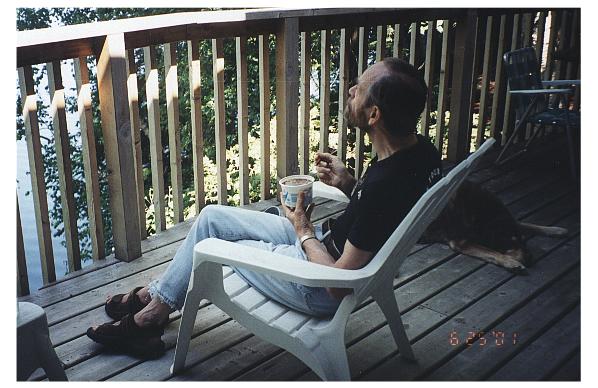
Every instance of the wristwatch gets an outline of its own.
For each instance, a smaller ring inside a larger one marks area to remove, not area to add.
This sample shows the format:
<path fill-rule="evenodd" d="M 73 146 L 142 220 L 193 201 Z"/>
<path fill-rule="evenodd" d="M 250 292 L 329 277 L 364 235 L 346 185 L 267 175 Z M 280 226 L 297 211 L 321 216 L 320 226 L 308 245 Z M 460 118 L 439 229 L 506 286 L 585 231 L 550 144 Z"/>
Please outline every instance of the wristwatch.
<path fill-rule="evenodd" d="M 310 239 L 316 239 L 315 235 L 313 235 L 307 234 L 309 235 L 305 235 L 300 238 L 300 244 L 303 249 L 303 246 L 304 242 Z"/>

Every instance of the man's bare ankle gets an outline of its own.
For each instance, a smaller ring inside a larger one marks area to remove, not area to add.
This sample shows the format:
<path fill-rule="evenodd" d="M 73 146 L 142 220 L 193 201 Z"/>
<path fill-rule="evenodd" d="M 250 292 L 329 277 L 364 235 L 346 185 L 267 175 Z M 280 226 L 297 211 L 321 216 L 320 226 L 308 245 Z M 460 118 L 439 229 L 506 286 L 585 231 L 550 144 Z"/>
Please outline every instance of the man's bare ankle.
<path fill-rule="evenodd" d="M 149 287 L 146 286 L 137 292 L 137 295 L 142 303 L 145 305 L 147 305 L 152 301 L 151 296 L 149 292 Z"/>

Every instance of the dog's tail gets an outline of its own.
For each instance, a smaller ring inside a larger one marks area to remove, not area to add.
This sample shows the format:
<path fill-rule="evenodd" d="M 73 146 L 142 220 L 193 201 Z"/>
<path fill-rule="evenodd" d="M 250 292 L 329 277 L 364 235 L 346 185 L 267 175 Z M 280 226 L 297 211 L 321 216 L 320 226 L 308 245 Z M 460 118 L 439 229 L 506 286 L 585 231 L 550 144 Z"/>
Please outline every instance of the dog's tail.
<path fill-rule="evenodd" d="M 562 227 L 544 226 L 528 223 L 522 222 L 518 222 L 521 233 L 525 233 L 529 234 L 546 236 L 553 237 L 564 237 L 568 235 L 568 230 Z"/>

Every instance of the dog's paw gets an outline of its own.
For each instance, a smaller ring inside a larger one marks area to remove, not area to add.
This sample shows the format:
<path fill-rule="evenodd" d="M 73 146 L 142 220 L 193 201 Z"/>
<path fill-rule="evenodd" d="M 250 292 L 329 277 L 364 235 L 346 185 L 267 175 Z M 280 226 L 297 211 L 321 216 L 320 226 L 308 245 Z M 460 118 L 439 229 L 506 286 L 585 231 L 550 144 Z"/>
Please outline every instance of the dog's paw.
<path fill-rule="evenodd" d="M 555 237 L 564 237 L 568 235 L 569 233 L 568 229 L 560 227 L 547 227 L 549 230 L 549 235 Z"/>

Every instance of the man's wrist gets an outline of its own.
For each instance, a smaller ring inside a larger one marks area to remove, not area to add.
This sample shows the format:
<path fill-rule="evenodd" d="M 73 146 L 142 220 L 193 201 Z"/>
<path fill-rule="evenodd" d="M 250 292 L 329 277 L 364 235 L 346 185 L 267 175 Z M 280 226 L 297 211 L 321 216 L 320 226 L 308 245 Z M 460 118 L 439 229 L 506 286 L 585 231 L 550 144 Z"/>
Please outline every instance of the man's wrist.
<path fill-rule="evenodd" d="M 347 172 L 347 176 L 346 177 L 343 181 L 341 189 L 349 198 L 351 193 L 357 181 L 354 177 Z"/>

